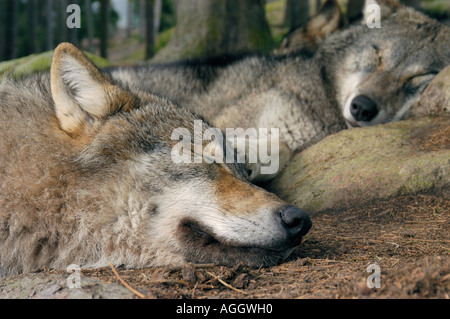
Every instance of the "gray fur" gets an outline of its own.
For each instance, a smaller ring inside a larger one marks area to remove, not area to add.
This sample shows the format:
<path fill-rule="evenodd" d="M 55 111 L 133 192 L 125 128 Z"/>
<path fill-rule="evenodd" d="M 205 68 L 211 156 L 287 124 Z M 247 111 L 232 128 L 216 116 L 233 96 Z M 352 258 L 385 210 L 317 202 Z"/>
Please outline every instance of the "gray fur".
<path fill-rule="evenodd" d="M 341 110 L 345 113 L 346 102 L 350 95 L 366 95 L 376 102 L 381 111 L 375 118 L 368 122 L 358 122 L 351 118 L 345 118 L 353 126 L 367 126 L 401 120 L 408 116 L 409 109 L 418 99 L 420 95 L 436 74 L 450 64 L 450 28 L 409 8 L 400 10 L 389 18 L 382 21 L 380 29 L 369 29 L 364 24 L 339 33 L 327 40 L 320 50 L 317 56 L 319 63 L 326 66 L 327 74 L 336 92 L 336 100 Z M 352 78 L 355 74 L 360 75 L 353 88 L 350 83 Z"/>
<path fill-rule="evenodd" d="M 300 151 L 328 135 L 350 126 L 365 126 L 400 120 L 407 116 L 409 109 L 417 100 L 420 94 L 438 72 L 450 63 L 450 29 L 411 9 L 402 9 L 382 22 L 382 29 L 370 29 L 365 25 L 358 25 L 330 36 L 320 47 L 313 57 L 300 54 L 276 57 L 252 56 L 230 61 L 217 59 L 203 63 L 185 63 L 134 68 L 115 69 L 110 71 L 123 81 L 170 98 L 207 119 L 212 125 L 222 129 L 240 127 L 268 128 L 279 127 L 281 143 L 287 146 L 287 154 L 279 162 L 286 162 L 292 153 Z M 350 96 L 365 95 L 374 100 L 380 110 L 377 117 L 366 122 L 356 121 L 345 109 L 351 102 Z M 264 177 L 253 174 L 249 177 L 254 181 Z"/>
<path fill-rule="evenodd" d="M 250 266 L 269 266 L 281 262 L 299 242 L 287 237 L 286 230 L 279 221 L 279 210 L 287 205 L 274 195 L 247 182 L 243 168 L 237 164 L 175 164 L 171 158 L 171 150 L 176 142 L 170 138 L 174 128 L 187 128 L 193 134 L 193 126 L 198 117 L 162 98 L 124 86 L 116 85 L 114 80 L 100 73 L 83 54 L 69 44 L 61 44 L 56 50 L 52 65 L 51 76 L 43 74 L 16 81 L 5 79 L 0 85 L 0 275 L 33 271 L 43 267 L 63 269 L 74 263 L 82 267 L 104 267 L 110 264 L 135 268 L 163 265 L 179 266 L 186 262 L 235 265 L 241 262 Z M 94 90 L 83 88 L 84 83 L 95 86 Z"/>

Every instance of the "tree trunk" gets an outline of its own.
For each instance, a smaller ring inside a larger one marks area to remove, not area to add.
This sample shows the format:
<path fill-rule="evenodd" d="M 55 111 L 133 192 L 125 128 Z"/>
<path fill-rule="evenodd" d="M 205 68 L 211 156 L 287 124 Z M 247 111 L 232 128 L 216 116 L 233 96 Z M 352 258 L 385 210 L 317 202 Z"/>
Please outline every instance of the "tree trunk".
<path fill-rule="evenodd" d="M 28 17 L 27 30 L 27 43 L 28 45 L 27 50 L 27 54 L 37 53 L 37 36 L 36 32 L 38 25 L 38 11 L 37 0 L 29 0 L 28 3 L 27 9 L 28 9 L 27 13 Z"/>
<path fill-rule="evenodd" d="M 68 37 L 68 31 L 66 19 L 67 19 L 67 0 L 57 0 L 56 3 L 56 10 L 57 28 L 56 37 L 57 43 L 59 43 L 67 41 Z"/>
<path fill-rule="evenodd" d="M 363 12 L 365 4 L 365 0 L 349 0 L 347 6 L 347 18 L 349 22 L 352 22 L 359 19 L 363 16 Z"/>
<path fill-rule="evenodd" d="M 315 11 L 313 12 L 317 13 L 319 12 L 322 5 L 322 0 L 315 0 Z M 364 1 L 366 0 L 362 0 Z"/>
<path fill-rule="evenodd" d="M 227 54 L 270 50 L 273 44 L 268 23 L 265 18 L 264 0 L 229 0 L 225 1 L 219 0 L 192 0 L 188 1 L 179 1 L 177 5 L 177 25 L 174 35 L 165 48 L 158 53 L 154 60 L 159 62 L 166 61 L 173 61 L 182 59 L 203 58 Z"/>
<path fill-rule="evenodd" d="M 4 54 L 5 60 L 14 59 L 17 55 L 17 40 L 18 18 L 18 1 L 14 0 L 6 0 L 6 14 L 4 22 L 5 24 Z"/>
<path fill-rule="evenodd" d="M 285 26 L 291 31 L 306 23 L 309 17 L 309 0 L 287 0 L 285 11 L 285 15 L 284 22 Z"/>
<path fill-rule="evenodd" d="M 5 60 L 6 48 L 6 38 L 7 30 L 6 32 L 7 26 L 6 14 L 7 10 L 7 1 L 3 0 L 0 0 L 0 62 L 4 60 Z"/>
<path fill-rule="evenodd" d="M 78 37 L 78 29 L 76 28 L 71 28 L 68 30 L 69 34 L 69 42 L 76 46 L 80 45 L 79 44 Z M 70 3 L 70 4 L 74 4 L 79 5 L 79 0 L 71 0 Z M 66 18 L 67 16 L 67 7 L 66 9 Z"/>
<path fill-rule="evenodd" d="M 88 50 L 89 52 L 93 52 L 93 39 L 94 35 L 93 31 L 93 22 L 92 9 L 92 5 L 91 0 L 86 0 L 86 14 L 87 26 L 88 46 Z"/>
<path fill-rule="evenodd" d="M 100 55 L 105 58 L 107 58 L 108 38 L 108 31 L 109 23 L 108 19 L 109 7 L 109 0 L 101 0 L 100 11 Z"/>
<path fill-rule="evenodd" d="M 134 1 L 132 0 L 128 0 L 127 5 L 127 17 L 126 34 L 127 38 L 131 37 L 133 28 L 133 24 L 134 6 Z"/>
<path fill-rule="evenodd" d="M 146 0 L 139 0 L 139 9 L 140 7 L 139 14 L 139 24 L 140 34 L 144 36 L 145 36 L 146 28 L 146 22 L 145 24 L 146 18 Z"/>
<path fill-rule="evenodd" d="M 147 60 L 153 57 L 155 52 L 154 51 L 155 38 L 154 27 L 154 0 L 144 0 L 146 1 L 145 6 L 145 60 Z"/>
<path fill-rule="evenodd" d="M 46 5 L 47 3 L 46 10 L 46 16 L 47 20 L 46 31 L 46 50 L 50 50 L 54 49 L 54 33 L 53 22 L 54 18 L 53 13 L 53 0 L 47 0 Z"/>
<path fill-rule="evenodd" d="M 157 39 L 161 23 L 162 5 L 162 0 L 155 0 L 154 11 L 154 37 L 155 41 Z"/>

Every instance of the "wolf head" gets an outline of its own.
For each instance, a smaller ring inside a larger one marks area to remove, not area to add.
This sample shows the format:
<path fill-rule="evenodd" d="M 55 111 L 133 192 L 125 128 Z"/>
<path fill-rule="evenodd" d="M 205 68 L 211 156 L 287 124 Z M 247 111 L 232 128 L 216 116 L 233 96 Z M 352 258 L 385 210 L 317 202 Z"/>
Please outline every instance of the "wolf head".
<path fill-rule="evenodd" d="M 301 240 L 311 227 L 311 222 L 307 214 L 294 206 L 290 206 L 274 195 L 247 182 L 244 170 L 239 164 L 201 163 L 174 163 L 170 155 L 176 142 L 171 139 L 172 132 L 178 128 L 186 128 L 193 134 L 196 117 L 184 109 L 174 106 L 167 100 L 142 92 L 119 86 L 113 79 L 102 73 L 79 51 L 70 44 L 61 44 L 55 51 L 51 72 L 51 91 L 60 128 L 71 136 L 74 144 L 80 150 L 75 157 L 76 169 L 81 186 L 77 192 L 77 198 L 95 204 L 99 211 L 80 214 L 80 225 L 94 233 L 101 233 L 92 249 L 101 253 L 89 262 L 97 266 L 105 264 L 107 260 L 130 267 L 176 264 L 187 262 L 232 265 L 240 263 L 256 267 L 273 265 L 282 261 Z"/>
<path fill-rule="evenodd" d="M 425 88 L 442 69 L 450 63 L 450 28 L 439 23 L 411 9 L 401 9 L 381 23 L 381 28 L 370 28 L 364 24 L 333 35 L 324 43 L 320 51 L 325 62 L 328 76 L 330 76 L 336 99 L 349 126 L 369 126 L 403 119 Z"/>

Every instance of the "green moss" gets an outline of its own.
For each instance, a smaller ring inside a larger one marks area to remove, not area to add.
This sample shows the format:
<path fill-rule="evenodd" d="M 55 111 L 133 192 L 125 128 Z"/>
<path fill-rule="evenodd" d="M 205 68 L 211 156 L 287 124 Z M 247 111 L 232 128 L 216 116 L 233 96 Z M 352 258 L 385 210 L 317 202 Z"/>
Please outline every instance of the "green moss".
<path fill-rule="evenodd" d="M 249 42 L 251 43 L 253 47 L 263 51 L 268 51 L 274 48 L 274 43 L 272 37 L 267 37 L 267 32 L 261 31 L 258 29 L 254 30 L 251 30 L 249 36 Z"/>
<path fill-rule="evenodd" d="M 145 47 L 134 52 L 133 53 L 122 58 L 121 57 L 120 64 L 123 65 L 134 65 L 141 62 L 145 60 Z"/>
<path fill-rule="evenodd" d="M 276 0 L 278 1 L 268 2 L 265 7 L 266 14 L 266 18 L 270 26 L 282 26 L 284 19 L 286 0 Z"/>
<path fill-rule="evenodd" d="M 265 7 L 266 14 L 266 18 L 268 22 L 273 39 L 273 46 L 278 47 L 288 32 L 288 28 L 284 27 L 284 18 L 285 12 L 286 0 L 276 0 L 278 1 L 268 2 Z"/>
<path fill-rule="evenodd" d="M 53 52 L 46 52 L 41 54 L 31 56 L 20 64 L 16 65 L 13 71 L 15 76 L 20 77 L 32 73 L 49 70 L 50 69 Z"/>
<path fill-rule="evenodd" d="M 25 57 L 13 60 L 0 63 L 0 78 L 6 75 L 18 78 L 31 74 L 42 71 L 48 71 L 50 68 L 53 55 L 53 51 L 49 51 L 39 54 L 35 54 Z M 94 62 L 94 64 L 101 68 L 111 66 L 113 65 L 109 61 L 105 59 L 90 53 L 86 53 L 89 58 Z"/>
<path fill-rule="evenodd" d="M 165 32 L 160 33 L 156 42 L 155 48 L 156 52 L 157 52 L 166 46 L 173 35 L 175 31 L 175 27 L 173 27 L 171 28 L 164 31 Z"/>
<path fill-rule="evenodd" d="M 283 29 L 277 32 L 274 31 L 276 30 L 272 30 L 274 46 L 277 47 L 279 47 L 284 39 L 287 35 L 288 33 L 288 29 L 286 28 Z"/>

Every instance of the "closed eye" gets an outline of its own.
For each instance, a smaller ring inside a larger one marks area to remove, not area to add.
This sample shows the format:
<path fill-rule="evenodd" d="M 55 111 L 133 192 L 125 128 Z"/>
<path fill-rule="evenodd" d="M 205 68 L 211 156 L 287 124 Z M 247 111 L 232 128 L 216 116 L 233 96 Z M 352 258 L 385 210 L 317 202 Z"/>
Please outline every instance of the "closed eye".
<path fill-rule="evenodd" d="M 414 94 L 418 92 L 417 91 L 425 89 L 426 86 L 433 80 L 437 73 L 433 72 L 431 73 L 417 75 L 410 77 L 406 82 L 404 87 L 406 92 L 410 94 Z"/>
<path fill-rule="evenodd" d="M 382 64 L 383 60 L 383 53 L 377 45 L 373 44 L 372 47 L 374 49 L 375 53 L 375 62 L 379 67 Z"/>

